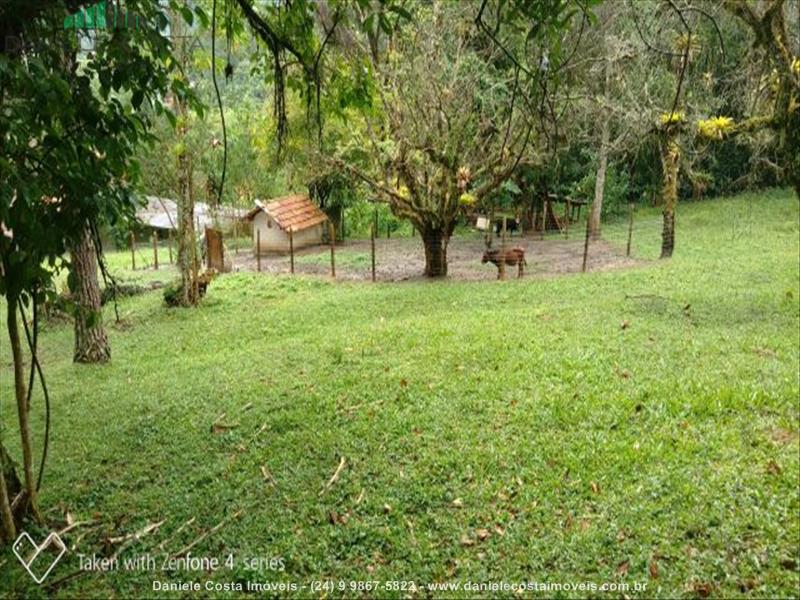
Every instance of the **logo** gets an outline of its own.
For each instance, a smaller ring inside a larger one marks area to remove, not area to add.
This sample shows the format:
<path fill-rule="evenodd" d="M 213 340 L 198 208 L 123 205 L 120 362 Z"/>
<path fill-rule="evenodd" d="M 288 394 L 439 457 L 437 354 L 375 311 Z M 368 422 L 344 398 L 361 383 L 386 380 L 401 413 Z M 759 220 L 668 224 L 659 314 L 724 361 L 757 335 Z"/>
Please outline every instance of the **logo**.
<path fill-rule="evenodd" d="M 41 584 L 62 557 L 66 550 L 66 546 L 56 532 L 51 532 L 41 544 L 37 545 L 27 532 L 23 531 L 15 541 L 12 549 L 15 555 L 37 584 Z"/>
<path fill-rule="evenodd" d="M 132 12 L 118 6 L 119 2 L 115 4 L 107 4 L 106 0 L 104 0 L 67 16 L 63 23 L 63 29 L 89 30 L 96 29 L 136 29 L 140 27 L 139 16 Z"/>

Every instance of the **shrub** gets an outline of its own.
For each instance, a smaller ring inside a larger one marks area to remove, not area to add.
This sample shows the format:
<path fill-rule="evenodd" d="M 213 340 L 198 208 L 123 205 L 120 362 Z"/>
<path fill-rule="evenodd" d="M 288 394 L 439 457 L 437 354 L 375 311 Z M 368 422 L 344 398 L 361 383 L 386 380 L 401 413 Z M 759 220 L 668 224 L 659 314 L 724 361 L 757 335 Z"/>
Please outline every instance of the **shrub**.
<path fill-rule="evenodd" d="M 626 214 L 629 195 L 630 181 L 628 174 L 611 163 L 607 169 L 605 183 L 603 206 L 603 215 L 617 216 L 622 214 Z M 596 172 L 591 169 L 583 178 L 572 185 L 569 191 L 570 196 L 578 198 L 584 198 L 591 202 L 593 200 L 596 177 Z"/>

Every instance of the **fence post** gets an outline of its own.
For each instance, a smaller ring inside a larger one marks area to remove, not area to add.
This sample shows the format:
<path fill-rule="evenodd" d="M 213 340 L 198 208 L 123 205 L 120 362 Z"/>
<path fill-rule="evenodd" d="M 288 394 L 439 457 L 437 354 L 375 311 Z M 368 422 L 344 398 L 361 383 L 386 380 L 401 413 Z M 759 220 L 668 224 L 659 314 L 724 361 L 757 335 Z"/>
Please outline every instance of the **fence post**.
<path fill-rule="evenodd" d="M 630 203 L 629 208 L 629 224 L 627 241 L 626 256 L 630 257 L 631 246 L 632 236 L 632 232 L 634 217 L 634 203 Z"/>
<path fill-rule="evenodd" d="M 135 235 L 133 231 L 131 231 L 129 237 L 130 238 L 131 252 L 132 270 L 136 270 L 135 255 Z"/>
<path fill-rule="evenodd" d="M 506 280 L 506 237 L 507 219 L 505 215 L 502 218 L 501 243 L 501 254 L 498 269 L 498 279 L 502 280 Z"/>
<path fill-rule="evenodd" d="M 238 255 L 238 216 L 234 217 L 233 226 L 234 244 L 235 248 L 235 254 Z"/>
<path fill-rule="evenodd" d="M 336 277 L 335 264 L 335 229 L 332 222 L 328 221 L 329 237 L 330 244 L 331 266 L 331 275 L 334 279 Z"/>
<path fill-rule="evenodd" d="M 370 228 L 371 238 L 371 265 L 372 281 L 375 282 L 376 280 L 376 266 L 375 243 L 375 235 L 376 233 L 375 228 L 375 224 L 373 223 Z"/>
<path fill-rule="evenodd" d="M 589 217 L 591 211 L 587 211 L 587 222 L 584 248 L 582 266 L 582 272 L 586 272 L 587 268 L 587 261 L 589 244 L 590 232 L 590 224 L 591 220 Z"/>
<path fill-rule="evenodd" d="M 549 203 L 547 199 L 543 200 L 541 219 L 540 239 L 544 240 L 546 231 L 547 224 L 546 220 L 547 216 L 547 211 Z"/>
<path fill-rule="evenodd" d="M 153 248 L 154 262 L 154 270 L 158 270 L 159 266 L 158 261 L 158 238 L 156 233 L 154 231 L 152 239 Z"/>
<path fill-rule="evenodd" d="M 390 239 L 391 235 L 391 223 L 387 221 L 387 239 Z"/>
<path fill-rule="evenodd" d="M 293 229 L 291 225 L 288 228 L 289 239 L 290 261 L 290 271 L 293 275 L 295 271 L 294 255 L 293 238 Z"/>
<path fill-rule="evenodd" d="M 569 239 L 569 226 L 570 222 L 571 202 L 569 198 L 565 198 L 565 239 Z"/>
<path fill-rule="evenodd" d="M 173 260 L 172 239 L 172 229 L 168 229 L 168 242 L 169 258 L 170 264 L 173 264 Z"/>
<path fill-rule="evenodd" d="M 261 272 L 261 255 L 260 232 L 260 228 L 256 228 L 256 250 L 257 268 L 257 272 Z"/>

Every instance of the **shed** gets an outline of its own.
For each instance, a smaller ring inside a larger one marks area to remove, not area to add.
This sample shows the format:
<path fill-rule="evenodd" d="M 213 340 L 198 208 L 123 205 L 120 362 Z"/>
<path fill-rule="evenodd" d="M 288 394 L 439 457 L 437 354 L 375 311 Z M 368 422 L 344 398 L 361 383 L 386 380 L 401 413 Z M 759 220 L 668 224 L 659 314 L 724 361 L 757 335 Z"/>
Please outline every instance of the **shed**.
<path fill-rule="evenodd" d="M 292 231 L 292 244 L 295 249 L 323 243 L 324 222 L 329 218 L 303 193 L 276 198 L 265 202 L 255 200 L 256 206 L 248 213 L 246 218 L 253 223 L 253 238 L 254 248 L 260 233 L 260 250 L 288 252 L 290 248 L 289 231 Z"/>
<path fill-rule="evenodd" d="M 156 230 L 177 230 L 178 212 L 176 201 L 168 198 L 146 195 L 144 204 L 136 210 L 136 216 L 144 226 Z M 213 211 L 205 202 L 194 202 L 195 227 L 199 233 L 207 227 L 213 227 L 214 219 Z M 216 215 L 218 223 L 223 227 L 229 225 L 241 217 L 236 208 L 220 206 L 216 208 Z"/>

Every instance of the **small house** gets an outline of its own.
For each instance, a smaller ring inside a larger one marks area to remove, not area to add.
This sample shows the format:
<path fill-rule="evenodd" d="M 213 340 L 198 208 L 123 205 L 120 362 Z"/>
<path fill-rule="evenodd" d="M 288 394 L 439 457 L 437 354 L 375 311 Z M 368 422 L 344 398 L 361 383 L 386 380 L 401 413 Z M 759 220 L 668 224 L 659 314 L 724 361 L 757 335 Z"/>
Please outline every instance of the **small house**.
<path fill-rule="evenodd" d="M 294 249 L 323 243 L 324 224 L 328 218 L 304 193 L 277 198 L 264 202 L 255 200 L 256 206 L 248 213 L 246 218 L 253 223 L 253 237 L 254 249 L 260 239 L 260 251 L 273 251 L 288 252 L 290 248 L 290 230 Z"/>

